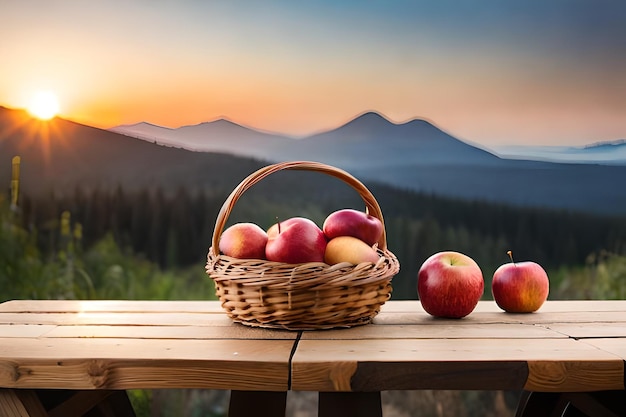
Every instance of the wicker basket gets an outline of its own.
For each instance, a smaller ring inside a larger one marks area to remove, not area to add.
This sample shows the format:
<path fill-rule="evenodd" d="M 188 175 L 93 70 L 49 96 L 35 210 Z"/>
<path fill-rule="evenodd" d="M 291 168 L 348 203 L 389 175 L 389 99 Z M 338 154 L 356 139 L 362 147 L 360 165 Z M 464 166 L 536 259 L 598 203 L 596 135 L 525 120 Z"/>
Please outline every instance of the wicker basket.
<path fill-rule="evenodd" d="M 315 162 L 295 161 L 266 166 L 245 178 L 232 192 L 223 205 L 217 217 L 206 269 L 208 275 L 215 283 L 216 293 L 228 315 L 235 321 L 249 326 L 295 330 L 308 330 L 350 327 L 369 323 L 378 313 L 381 307 L 391 296 L 391 279 L 399 270 L 399 261 L 387 248 L 382 212 L 375 198 L 363 184 L 347 172 L 331 166 Z M 219 254 L 219 241 L 228 217 L 238 199 L 246 190 L 269 175 L 280 170 L 300 170 L 320 172 L 341 179 L 357 191 L 365 203 L 367 212 L 383 222 L 383 233 L 378 245 L 380 259 L 376 264 L 364 263 L 356 266 L 345 263 L 330 266 L 319 262 L 296 264 L 288 264 L 264 260 L 238 259 Z"/>

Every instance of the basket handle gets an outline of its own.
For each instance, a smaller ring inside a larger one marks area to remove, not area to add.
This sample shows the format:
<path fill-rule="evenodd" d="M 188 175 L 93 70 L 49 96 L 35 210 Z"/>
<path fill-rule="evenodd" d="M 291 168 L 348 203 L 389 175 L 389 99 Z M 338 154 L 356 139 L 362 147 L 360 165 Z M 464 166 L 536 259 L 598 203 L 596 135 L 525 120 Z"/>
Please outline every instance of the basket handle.
<path fill-rule="evenodd" d="M 212 250 L 215 257 L 219 256 L 219 241 L 225 225 L 230 214 L 236 203 L 246 190 L 273 173 L 283 170 L 299 170 L 321 172 L 339 179 L 343 181 L 357 191 L 364 202 L 367 213 L 379 219 L 383 225 L 383 232 L 377 246 L 382 250 L 386 250 L 386 234 L 383 216 L 379 205 L 375 198 L 363 183 L 347 172 L 343 170 L 332 166 L 317 162 L 307 161 L 291 161 L 278 163 L 264 167 L 251 174 L 247 177 L 233 190 L 224 203 L 219 212 L 215 225 L 212 242 Z"/>

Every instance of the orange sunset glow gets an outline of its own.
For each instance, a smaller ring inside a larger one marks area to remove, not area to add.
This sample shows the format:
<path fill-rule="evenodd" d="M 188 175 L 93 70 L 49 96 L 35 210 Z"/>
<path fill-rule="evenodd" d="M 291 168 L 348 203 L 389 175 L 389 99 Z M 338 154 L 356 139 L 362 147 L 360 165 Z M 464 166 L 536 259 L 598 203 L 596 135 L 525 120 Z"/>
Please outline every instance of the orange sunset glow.
<path fill-rule="evenodd" d="M 365 111 L 376 110 L 395 122 L 424 117 L 455 136 L 481 144 L 580 144 L 626 137 L 626 95 L 625 6 L 617 1 L 599 6 L 592 0 L 577 2 L 575 8 L 566 2 L 527 2 L 512 4 L 486 0 L 478 5 L 457 2 L 393 1 L 385 2 L 315 2 L 307 4 L 278 1 L 243 4 L 228 2 L 93 2 L 15 2 L 3 5 L 0 29 L 2 39 L 3 75 L 0 79 L 0 106 L 32 109 L 29 99 L 38 91 L 54 91 L 61 108 L 47 111 L 91 126 L 107 128 L 144 121 L 169 128 L 195 124 L 223 117 L 253 128 L 299 136 L 335 127 Z"/>
<path fill-rule="evenodd" d="M 59 111 L 59 103 L 55 93 L 48 91 L 38 91 L 32 98 L 27 109 L 30 114 L 42 120 L 48 120 L 56 116 Z"/>

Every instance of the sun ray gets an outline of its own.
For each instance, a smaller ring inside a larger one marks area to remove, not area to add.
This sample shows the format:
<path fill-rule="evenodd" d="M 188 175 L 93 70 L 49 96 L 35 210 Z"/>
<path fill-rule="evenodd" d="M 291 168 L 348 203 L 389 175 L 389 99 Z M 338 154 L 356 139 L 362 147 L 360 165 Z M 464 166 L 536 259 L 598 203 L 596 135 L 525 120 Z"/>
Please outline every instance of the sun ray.
<path fill-rule="evenodd" d="M 50 120 L 44 120 L 28 115 L 26 111 L 20 110 L 12 110 L 11 114 L 4 126 L 0 126 L 0 141 L 11 140 L 17 140 L 16 147 L 16 156 L 19 156 L 28 149 L 33 147 L 37 147 L 41 154 L 41 159 L 38 159 L 38 163 L 42 164 L 41 168 L 46 171 L 52 168 L 53 148 L 61 146 L 68 147 L 69 145 L 64 137 L 63 130 L 59 128 L 60 119 Z M 31 164 L 35 161 L 21 161 L 25 164 Z"/>

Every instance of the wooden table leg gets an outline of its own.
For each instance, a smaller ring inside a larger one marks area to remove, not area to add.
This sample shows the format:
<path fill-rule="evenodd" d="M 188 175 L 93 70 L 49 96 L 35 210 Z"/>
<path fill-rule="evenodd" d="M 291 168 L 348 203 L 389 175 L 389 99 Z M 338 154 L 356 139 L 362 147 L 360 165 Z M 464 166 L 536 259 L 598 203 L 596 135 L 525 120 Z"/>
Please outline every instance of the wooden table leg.
<path fill-rule="evenodd" d="M 560 393 L 544 392 L 538 392 L 524 391 L 521 396 L 515 416 L 516 417 L 544 417 L 561 416 L 567 406 L 567 402 Z"/>
<path fill-rule="evenodd" d="M 590 416 L 617 417 L 626 416 L 626 391 L 622 390 L 619 391 L 581 392 L 559 393 L 529 392 L 527 391 L 523 392 L 515 417 L 558 417 L 577 416 L 581 415 Z"/>
<path fill-rule="evenodd" d="M 382 413 L 381 392 L 319 392 L 319 399 L 318 417 L 382 417 Z"/>
<path fill-rule="evenodd" d="M 88 412 L 90 416 L 99 417 L 135 417 L 135 413 L 125 390 L 50 390 L 42 389 L 36 391 L 39 398 L 47 411 L 46 417 L 71 417 L 82 416 Z"/>
<path fill-rule="evenodd" d="M 587 416 L 619 417 L 626 416 L 626 391 L 610 391 L 565 393 L 564 396 L 568 401 L 570 405 L 567 409 L 574 408 Z M 566 412 L 566 416 L 570 415 Z"/>
<path fill-rule="evenodd" d="M 230 400 L 228 417 L 248 417 L 252 416 L 259 417 L 276 417 L 285 416 L 287 392 L 251 391 L 241 391 L 233 390 L 230 394 Z"/>
<path fill-rule="evenodd" d="M 126 391 L 122 390 L 118 390 L 113 393 L 103 401 L 99 403 L 96 407 L 100 416 L 105 417 L 135 417 L 136 415 Z"/>
<path fill-rule="evenodd" d="M 7 389 L 0 389 L 0 416 L 15 417 L 46 417 L 49 415 L 39 400 L 35 391 L 31 390 Z"/>

